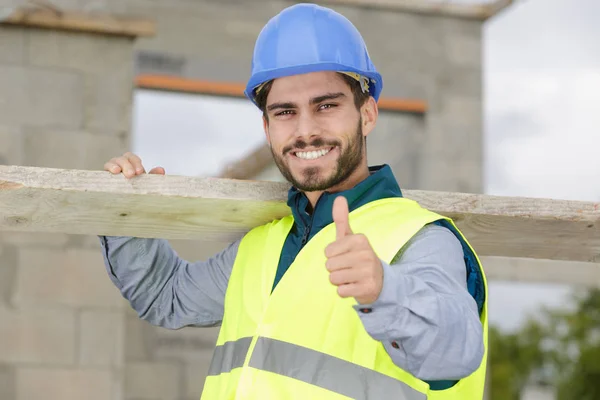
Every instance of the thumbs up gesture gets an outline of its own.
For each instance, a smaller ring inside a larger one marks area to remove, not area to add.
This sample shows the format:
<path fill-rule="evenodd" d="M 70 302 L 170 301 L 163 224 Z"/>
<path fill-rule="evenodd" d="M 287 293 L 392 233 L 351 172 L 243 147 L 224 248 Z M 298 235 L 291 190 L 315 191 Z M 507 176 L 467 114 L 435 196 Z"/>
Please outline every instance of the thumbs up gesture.
<path fill-rule="evenodd" d="M 332 214 L 336 229 L 336 240 L 326 247 L 325 254 L 327 258 L 326 267 L 330 274 L 330 282 L 337 286 L 338 294 L 342 297 L 354 297 L 358 303 L 363 304 L 373 303 L 378 298 L 383 286 L 383 269 L 380 261 L 365 235 L 353 233 L 349 223 L 349 212 L 347 200 L 343 196 L 339 196 L 334 200 Z"/>

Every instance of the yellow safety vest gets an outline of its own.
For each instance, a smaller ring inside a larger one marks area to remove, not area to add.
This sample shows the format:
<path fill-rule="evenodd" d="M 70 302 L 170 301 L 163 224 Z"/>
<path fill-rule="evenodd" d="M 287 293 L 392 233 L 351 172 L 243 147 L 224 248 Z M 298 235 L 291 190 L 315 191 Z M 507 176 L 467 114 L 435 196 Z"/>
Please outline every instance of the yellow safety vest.
<path fill-rule="evenodd" d="M 335 239 L 335 225 L 331 223 L 315 235 L 303 248 L 273 291 L 272 287 L 282 248 L 293 223 L 293 217 L 289 216 L 251 230 L 241 241 L 226 293 L 224 318 L 201 399 L 206 400 L 304 400 L 371 399 L 410 400 L 479 400 L 483 397 L 486 363 L 482 362 L 478 370 L 449 389 L 430 392 L 428 384 L 395 365 L 381 343 L 369 336 L 352 305 L 357 304 L 355 299 L 339 297 L 325 267 L 324 248 Z M 424 209 L 415 202 L 404 198 L 392 198 L 373 201 L 351 212 L 349 216 L 352 232 L 365 234 L 379 257 L 389 263 L 406 242 L 428 223 L 443 219 L 453 223 L 450 219 Z M 487 303 L 486 299 L 481 318 L 484 328 L 485 360 L 487 356 Z M 487 299 L 487 284 L 484 277 L 484 285 Z"/>

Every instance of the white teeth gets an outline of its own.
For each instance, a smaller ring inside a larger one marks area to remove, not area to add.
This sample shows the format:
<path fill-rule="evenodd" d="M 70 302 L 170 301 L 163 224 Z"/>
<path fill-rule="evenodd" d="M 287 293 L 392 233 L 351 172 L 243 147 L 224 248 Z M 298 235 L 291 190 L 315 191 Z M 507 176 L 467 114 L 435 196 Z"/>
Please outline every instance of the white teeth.
<path fill-rule="evenodd" d="M 315 159 L 325 155 L 326 154 L 331 150 L 329 149 L 324 149 L 322 150 L 315 151 L 301 152 L 296 152 L 296 156 L 300 158 L 309 160 L 311 159 Z"/>

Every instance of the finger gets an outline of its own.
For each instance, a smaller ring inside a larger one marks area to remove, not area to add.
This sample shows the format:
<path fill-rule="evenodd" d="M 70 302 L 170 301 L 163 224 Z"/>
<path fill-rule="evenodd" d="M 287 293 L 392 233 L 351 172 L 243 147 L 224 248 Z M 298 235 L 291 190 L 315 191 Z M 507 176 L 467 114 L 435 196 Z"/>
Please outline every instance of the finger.
<path fill-rule="evenodd" d="M 130 178 L 134 176 L 135 176 L 135 171 L 133 166 L 129 160 L 126 156 L 122 156 L 115 159 L 116 164 L 120 167 L 122 172 L 126 177 Z"/>
<path fill-rule="evenodd" d="M 325 249 L 325 257 L 330 258 L 335 257 L 345 253 L 352 252 L 361 251 L 365 249 L 371 249 L 367 239 L 365 235 L 361 234 L 354 234 L 350 236 L 346 236 L 327 245 Z"/>
<path fill-rule="evenodd" d="M 111 160 L 105 163 L 104 166 L 104 170 L 108 171 L 114 174 L 117 174 L 121 172 L 121 167 L 113 160 L 115 159 L 111 159 Z"/>
<path fill-rule="evenodd" d="M 341 285 L 337 287 L 337 291 L 339 296 L 343 298 L 353 297 L 357 297 L 361 295 L 362 293 L 361 284 L 359 283 L 350 283 L 342 285 Z"/>
<path fill-rule="evenodd" d="M 349 223 L 349 212 L 347 200 L 344 196 L 338 196 L 334 201 L 332 211 L 333 220 L 335 224 L 336 228 L 336 240 L 338 240 L 345 236 L 352 234 Z"/>
<path fill-rule="evenodd" d="M 129 161 L 133 168 L 136 174 L 140 174 L 145 172 L 145 170 L 143 166 L 142 161 L 140 157 L 130 152 L 126 152 L 125 156 Z"/>
<path fill-rule="evenodd" d="M 330 272 L 353 267 L 358 265 L 362 262 L 361 257 L 353 252 L 346 252 L 339 255 L 337 255 L 328 259 L 325 264 L 327 270 Z"/>
<path fill-rule="evenodd" d="M 329 277 L 331 283 L 337 286 L 360 282 L 363 277 L 364 272 L 358 269 L 346 268 L 347 269 L 338 270 L 331 273 Z"/>
<path fill-rule="evenodd" d="M 164 168 L 160 167 L 155 167 L 150 170 L 149 174 L 154 174 L 165 175 L 165 171 Z"/>

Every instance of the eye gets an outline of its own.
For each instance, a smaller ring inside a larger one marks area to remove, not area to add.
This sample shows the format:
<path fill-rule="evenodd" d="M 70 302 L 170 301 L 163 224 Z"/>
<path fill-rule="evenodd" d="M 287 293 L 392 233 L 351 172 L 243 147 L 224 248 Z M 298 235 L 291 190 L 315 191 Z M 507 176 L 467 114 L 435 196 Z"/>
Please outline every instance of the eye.
<path fill-rule="evenodd" d="M 337 107 L 337 104 L 331 103 L 326 103 L 328 104 L 323 104 L 319 106 L 319 110 L 328 109 L 332 108 Z"/>
<path fill-rule="evenodd" d="M 279 116 L 290 115 L 294 113 L 294 111 L 292 110 L 285 110 L 283 111 L 278 112 L 274 115 L 277 116 Z"/>

